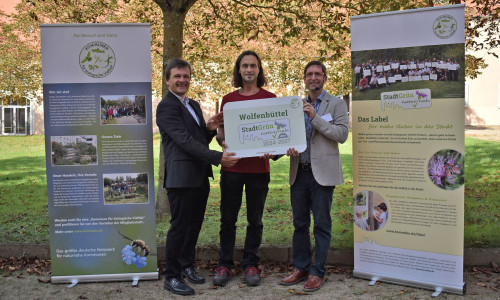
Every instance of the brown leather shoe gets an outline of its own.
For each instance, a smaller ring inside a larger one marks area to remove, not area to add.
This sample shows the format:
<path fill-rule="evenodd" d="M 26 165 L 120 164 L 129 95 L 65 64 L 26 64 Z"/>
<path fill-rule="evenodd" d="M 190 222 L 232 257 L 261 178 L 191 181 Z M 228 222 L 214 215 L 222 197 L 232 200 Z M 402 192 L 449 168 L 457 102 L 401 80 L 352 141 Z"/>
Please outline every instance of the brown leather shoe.
<path fill-rule="evenodd" d="M 280 285 L 282 285 L 287 286 L 296 284 L 302 281 L 306 280 L 309 274 L 308 272 L 303 272 L 296 269 L 294 269 L 294 272 L 290 275 L 289 276 L 284 278 L 281 280 Z"/>
<path fill-rule="evenodd" d="M 308 292 L 312 292 L 320 289 L 321 286 L 324 280 L 322 280 L 324 279 L 314 275 L 310 275 L 304 287 L 304 291 Z"/>

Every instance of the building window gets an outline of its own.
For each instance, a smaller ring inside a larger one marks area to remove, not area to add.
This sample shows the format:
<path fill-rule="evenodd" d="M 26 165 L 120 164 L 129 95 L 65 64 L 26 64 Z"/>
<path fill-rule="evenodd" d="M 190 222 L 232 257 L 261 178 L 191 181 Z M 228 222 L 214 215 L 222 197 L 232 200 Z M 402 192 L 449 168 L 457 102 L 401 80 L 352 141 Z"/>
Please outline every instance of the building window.
<path fill-rule="evenodd" d="M 26 135 L 33 134 L 32 122 L 33 116 L 32 112 L 31 101 L 26 99 L 22 99 L 21 101 L 2 101 L 0 104 L 0 121 L 1 125 L 0 132 L 1 135 Z"/>

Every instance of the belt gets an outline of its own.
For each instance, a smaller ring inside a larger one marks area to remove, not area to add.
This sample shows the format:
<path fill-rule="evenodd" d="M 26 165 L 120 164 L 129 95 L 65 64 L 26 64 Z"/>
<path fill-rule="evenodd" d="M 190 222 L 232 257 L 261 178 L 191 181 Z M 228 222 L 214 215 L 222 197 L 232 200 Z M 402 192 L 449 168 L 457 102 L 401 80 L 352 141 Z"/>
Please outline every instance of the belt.
<path fill-rule="evenodd" d="M 299 168 L 301 168 L 303 170 L 311 170 L 312 168 L 310 163 L 299 163 Z"/>

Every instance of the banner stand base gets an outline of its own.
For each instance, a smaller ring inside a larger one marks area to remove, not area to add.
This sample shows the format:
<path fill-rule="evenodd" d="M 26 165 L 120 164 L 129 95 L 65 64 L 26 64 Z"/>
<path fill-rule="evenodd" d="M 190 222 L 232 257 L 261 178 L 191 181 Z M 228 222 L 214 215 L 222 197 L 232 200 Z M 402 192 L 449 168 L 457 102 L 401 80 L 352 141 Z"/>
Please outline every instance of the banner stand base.
<path fill-rule="evenodd" d="M 138 285 L 139 279 L 138 277 L 134 277 L 132 283 L 132 287 L 137 287 Z"/>
<path fill-rule="evenodd" d="M 127 281 L 132 280 L 132 286 L 137 286 L 139 280 L 159 280 L 159 272 L 148 272 L 146 273 L 134 273 L 112 274 L 107 274 L 85 275 L 63 276 L 51 276 L 51 283 L 70 283 L 69 288 L 74 286 L 79 283 L 86 282 L 95 282 L 118 281 Z"/>
<path fill-rule="evenodd" d="M 464 295 L 466 290 L 466 286 L 464 281 L 461 286 L 443 285 L 438 285 L 435 283 L 421 281 L 417 281 L 408 279 L 398 278 L 385 275 L 377 274 L 370 273 L 353 270 L 353 277 L 355 277 L 370 280 L 370 284 L 378 281 L 396 284 L 415 287 L 422 288 L 435 291 L 432 296 L 437 293 L 438 296 L 442 292 L 455 293 L 453 294 Z"/>
<path fill-rule="evenodd" d="M 77 279 L 73 279 L 72 281 L 71 279 L 71 284 L 67 286 L 67 288 L 71 288 L 77 285 L 78 284 L 78 280 Z"/>
<path fill-rule="evenodd" d="M 441 288 L 436 288 L 436 291 L 434 293 L 433 292 L 431 296 L 435 298 L 439 296 L 442 291 Z"/>

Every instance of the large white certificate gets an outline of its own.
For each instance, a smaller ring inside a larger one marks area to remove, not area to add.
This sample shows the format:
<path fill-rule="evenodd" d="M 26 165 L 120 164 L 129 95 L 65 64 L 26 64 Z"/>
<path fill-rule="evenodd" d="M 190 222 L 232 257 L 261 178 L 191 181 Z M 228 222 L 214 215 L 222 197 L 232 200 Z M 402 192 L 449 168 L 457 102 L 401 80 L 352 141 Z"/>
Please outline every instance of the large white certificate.
<path fill-rule="evenodd" d="M 305 125 L 303 107 L 303 103 L 300 97 L 296 96 L 230 102 L 223 106 L 224 115 L 225 140 L 228 147 L 227 151 L 231 152 L 235 152 L 237 157 L 248 157 L 261 156 L 267 153 L 275 155 L 281 154 L 285 154 L 289 148 L 293 148 L 302 153 L 306 148 Z"/>

